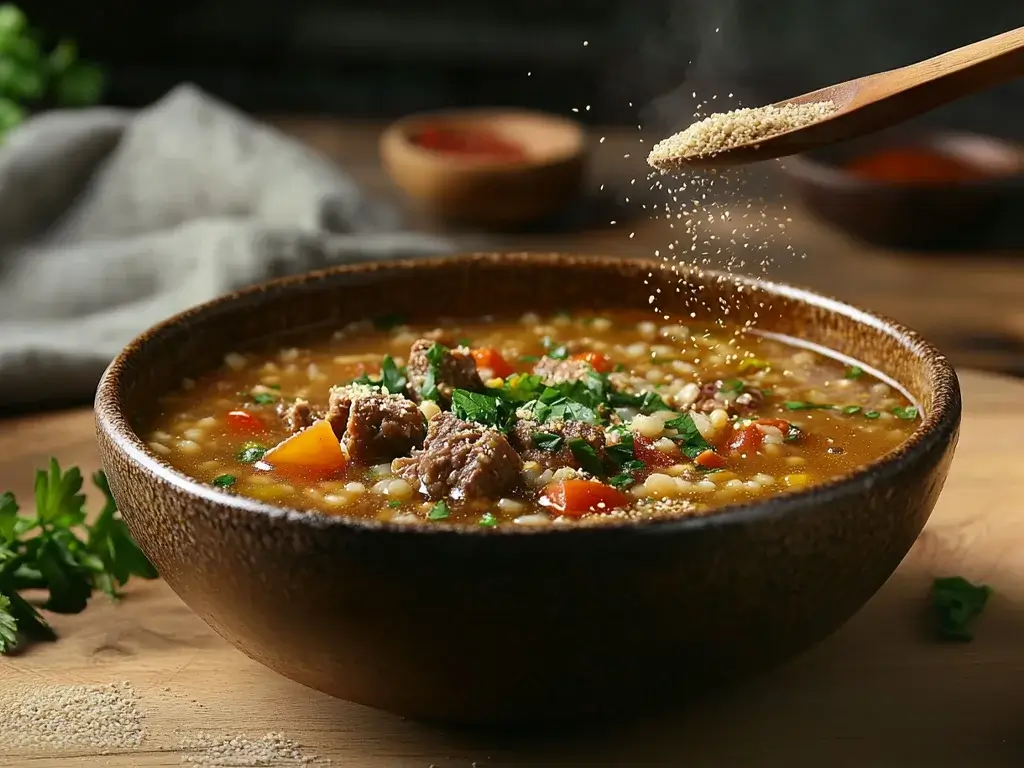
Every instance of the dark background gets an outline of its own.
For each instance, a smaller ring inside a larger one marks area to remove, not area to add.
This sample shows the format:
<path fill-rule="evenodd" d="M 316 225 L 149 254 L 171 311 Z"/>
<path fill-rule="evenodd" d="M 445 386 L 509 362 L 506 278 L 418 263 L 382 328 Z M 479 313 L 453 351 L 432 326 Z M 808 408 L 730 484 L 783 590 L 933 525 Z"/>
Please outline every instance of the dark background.
<path fill-rule="evenodd" d="M 520 105 L 566 113 L 575 106 L 589 123 L 685 123 L 701 100 L 720 93 L 714 108 L 773 101 L 836 81 L 905 64 L 1024 24 L 1024 0 L 514 0 L 447 0 L 427 4 L 421 0 L 178 0 L 172 3 L 134 0 L 32 0 L 20 3 L 35 26 L 77 37 L 85 54 L 108 66 L 113 74 L 110 102 L 136 106 L 153 101 L 175 84 L 187 79 L 250 111 L 330 114 L 351 117 L 390 117 L 425 108 L 493 104 Z M 932 122 L 1014 136 L 1024 135 L 1024 84 L 1018 83 L 956 104 L 929 117 Z"/>

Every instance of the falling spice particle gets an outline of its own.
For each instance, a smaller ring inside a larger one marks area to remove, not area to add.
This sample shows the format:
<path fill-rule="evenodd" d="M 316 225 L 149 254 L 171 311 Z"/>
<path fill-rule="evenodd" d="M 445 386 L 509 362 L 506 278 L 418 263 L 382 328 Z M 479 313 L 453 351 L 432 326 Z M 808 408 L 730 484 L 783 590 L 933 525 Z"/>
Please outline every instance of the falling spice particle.
<path fill-rule="evenodd" d="M 45 749 L 63 751 L 87 748 L 106 753 L 140 747 L 145 735 L 143 717 L 137 705 L 138 697 L 130 683 L 123 682 L 118 684 L 23 687 L 0 691 L 0 744 L 6 749 Z"/>

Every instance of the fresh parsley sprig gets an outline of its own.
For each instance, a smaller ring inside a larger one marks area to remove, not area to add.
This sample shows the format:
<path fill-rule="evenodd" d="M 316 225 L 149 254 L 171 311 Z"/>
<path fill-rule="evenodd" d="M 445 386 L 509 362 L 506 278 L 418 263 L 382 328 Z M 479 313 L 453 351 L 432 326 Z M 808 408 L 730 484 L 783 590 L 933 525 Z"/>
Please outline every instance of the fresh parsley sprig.
<path fill-rule="evenodd" d="M 120 596 L 119 590 L 133 576 L 150 579 L 158 577 L 155 569 L 133 540 L 118 512 L 103 471 L 96 472 L 91 478 L 104 497 L 104 506 L 91 524 L 86 522 L 87 517 L 82 473 L 75 466 L 64 472 L 54 458 L 47 469 L 37 471 L 35 482 L 35 511 L 24 514 L 10 490 L 0 496 L 0 653 L 10 653 L 22 638 L 30 640 L 53 640 L 56 636 L 41 612 L 20 593 L 31 590 L 42 590 L 48 593 L 40 608 L 56 613 L 78 613 L 85 608 L 93 592 L 99 590 L 115 600 Z"/>

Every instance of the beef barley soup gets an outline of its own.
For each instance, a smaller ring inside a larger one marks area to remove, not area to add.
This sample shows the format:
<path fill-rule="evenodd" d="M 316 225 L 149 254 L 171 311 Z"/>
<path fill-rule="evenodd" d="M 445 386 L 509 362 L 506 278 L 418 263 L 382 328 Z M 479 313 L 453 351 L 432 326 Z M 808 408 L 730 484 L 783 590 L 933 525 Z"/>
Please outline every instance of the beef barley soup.
<path fill-rule="evenodd" d="M 873 462 L 904 441 L 918 425 L 918 410 L 901 392 L 863 370 L 806 349 L 736 328 L 690 328 L 652 323 L 650 314 L 614 313 L 444 323 L 442 327 L 362 322 L 299 346 L 228 354 L 223 367 L 165 396 L 145 435 L 151 449 L 181 471 L 226 491 L 285 506 L 333 514 L 431 526 L 441 521 L 483 527 L 590 523 L 702 514 L 726 504 L 756 499 L 820 483 Z"/>

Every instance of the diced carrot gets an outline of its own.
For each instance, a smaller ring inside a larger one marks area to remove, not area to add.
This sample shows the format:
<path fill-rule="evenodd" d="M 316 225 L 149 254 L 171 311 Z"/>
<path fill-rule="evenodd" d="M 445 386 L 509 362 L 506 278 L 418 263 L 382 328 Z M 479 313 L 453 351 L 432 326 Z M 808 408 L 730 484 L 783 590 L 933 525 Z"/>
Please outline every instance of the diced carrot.
<path fill-rule="evenodd" d="M 309 427 L 292 435 L 271 449 L 264 456 L 261 461 L 275 470 L 298 476 L 325 477 L 345 468 L 348 459 L 343 452 L 339 441 L 328 420 L 318 420 Z"/>
<path fill-rule="evenodd" d="M 699 466 L 709 469 L 718 469 L 725 466 L 725 460 L 718 454 L 711 450 L 705 450 L 694 459 L 694 463 Z"/>
<path fill-rule="evenodd" d="M 572 479 L 548 484 L 542 491 L 540 500 L 541 504 L 567 517 L 580 517 L 589 512 L 604 513 L 617 508 L 628 506 L 631 500 L 627 494 L 601 482 L 579 479 Z"/>
<path fill-rule="evenodd" d="M 612 362 L 609 357 L 601 353 L 591 351 L 571 356 L 573 360 L 584 362 L 588 364 L 598 373 L 606 373 L 612 370 L 613 366 Z"/>
<path fill-rule="evenodd" d="M 639 434 L 634 434 L 633 439 L 634 457 L 648 467 L 664 467 L 676 464 L 679 460 L 678 452 L 674 455 L 660 450 L 655 446 L 652 440 Z"/>
<path fill-rule="evenodd" d="M 249 435 L 259 433 L 265 431 L 266 427 L 265 423 L 258 417 L 244 410 L 235 410 L 227 414 L 227 423 L 232 432 Z"/>
<path fill-rule="evenodd" d="M 496 377 L 504 379 L 514 372 L 514 368 L 508 363 L 497 349 L 490 347 L 472 348 L 471 353 L 479 369 L 487 369 Z"/>

